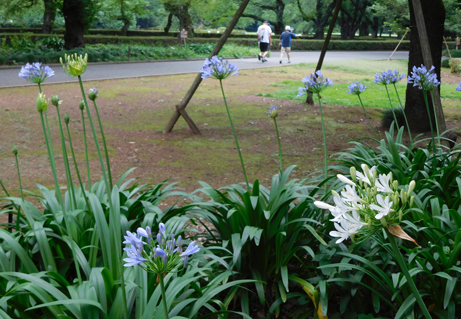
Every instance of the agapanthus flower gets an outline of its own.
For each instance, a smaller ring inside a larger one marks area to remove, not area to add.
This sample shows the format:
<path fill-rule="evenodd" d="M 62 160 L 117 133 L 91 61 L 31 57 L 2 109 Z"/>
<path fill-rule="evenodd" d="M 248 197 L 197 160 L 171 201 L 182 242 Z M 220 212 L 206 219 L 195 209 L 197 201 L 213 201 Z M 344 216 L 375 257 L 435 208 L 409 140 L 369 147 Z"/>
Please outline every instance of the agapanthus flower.
<path fill-rule="evenodd" d="M 401 188 L 399 194 L 397 181 L 392 182 L 392 173 L 377 175 L 376 167 L 369 168 L 366 164 L 362 164 L 362 172 L 358 172 L 355 168 L 350 168 L 352 180 L 342 175 L 338 175 L 338 179 L 345 183 L 344 188 L 340 193 L 332 190 L 334 205 L 332 205 L 315 200 L 314 205 L 322 209 L 329 209 L 333 218 L 329 220 L 333 222 L 336 230 L 330 232 L 330 236 L 340 238 L 335 242 L 339 243 L 350 237 L 354 238 L 359 235 L 366 239 L 381 228 L 385 227 L 396 226 L 402 217 L 403 211 L 408 203 L 411 208 L 413 201 L 411 194 L 415 186 L 415 181 L 410 182 L 407 190 Z M 410 197 L 410 201 L 406 200 Z"/>
<path fill-rule="evenodd" d="M 182 237 L 180 236 L 176 239 L 174 235 L 167 235 L 165 224 L 159 223 L 159 233 L 154 236 L 150 227 L 142 228 L 138 228 L 135 234 L 128 231 L 124 242 L 127 246 L 124 250 L 128 253 L 128 258 L 124 259 L 126 263 L 126 267 L 138 265 L 148 272 L 152 272 L 160 275 L 177 270 L 181 265 L 185 268 L 190 256 L 200 251 L 200 247 L 196 246 L 195 242 L 191 242 L 185 251 L 182 250 Z M 147 241 L 147 243 L 143 241 L 144 237 Z"/>
<path fill-rule="evenodd" d="M 27 62 L 25 66 L 22 66 L 18 76 L 23 78 L 32 83 L 34 83 L 39 84 L 44 82 L 49 78 L 54 76 L 55 74 L 53 70 L 48 66 L 42 66 L 42 64 L 38 62 L 30 64 L 28 63 Z"/>
<path fill-rule="evenodd" d="M 455 90 L 457 91 L 461 91 L 461 81 L 456 88 Z"/>
<path fill-rule="evenodd" d="M 349 91 L 346 93 L 354 95 L 359 95 L 367 89 L 367 88 L 364 84 L 359 81 L 360 82 L 354 82 L 350 85 L 348 87 Z"/>
<path fill-rule="evenodd" d="M 270 107 L 269 108 L 268 112 L 266 112 L 267 115 L 272 118 L 276 118 L 278 116 L 278 112 L 277 107 L 278 106 L 274 105 Z"/>
<path fill-rule="evenodd" d="M 434 72 L 435 68 L 433 65 L 429 71 L 423 64 L 421 67 L 414 66 L 411 74 L 408 78 L 408 83 L 412 83 L 414 87 L 419 87 L 417 88 L 427 91 L 431 91 L 433 90 L 442 83 L 437 79 L 437 74 Z"/>
<path fill-rule="evenodd" d="M 237 76 L 239 70 L 238 66 L 232 64 L 227 60 L 223 60 L 223 58 L 219 58 L 216 56 L 212 56 L 211 60 L 207 58 L 204 64 L 200 70 L 200 73 L 202 73 L 202 79 L 212 78 L 222 80 L 230 76 Z"/>
<path fill-rule="evenodd" d="M 303 95 L 307 92 L 305 91 L 310 91 L 315 94 L 319 94 L 327 88 L 333 85 L 333 81 L 328 78 L 324 78 L 320 70 L 316 71 L 316 72 L 311 74 L 302 79 L 303 84 L 304 83 L 305 87 L 300 87 L 298 90 L 298 97 Z"/>
<path fill-rule="evenodd" d="M 85 73 L 87 66 L 88 60 L 88 56 L 86 53 L 85 56 L 79 55 L 76 53 L 72 55 L 69 55 L 65 54 L 64 61 L 60 57 L 60 62 L 62 65 L 65 73 L 72 77 L 80 76 L 81 74 Z"/>
<path fill-rule="evenodd" d="M 37 98 L 36 103 L 37 111 L 39 112 L 43 112 L 47 110 L 49 105 L 49 101 L 46 98 L 45 94 L 43 93 L 39 93 Z"/>
<path fill-rule="evenodd" d="M 98 89 L 96 88 L 91 88 L 89 91 L 88 96 L 91 101 L 95 101 L 97 99 L 98 95 Z"/>

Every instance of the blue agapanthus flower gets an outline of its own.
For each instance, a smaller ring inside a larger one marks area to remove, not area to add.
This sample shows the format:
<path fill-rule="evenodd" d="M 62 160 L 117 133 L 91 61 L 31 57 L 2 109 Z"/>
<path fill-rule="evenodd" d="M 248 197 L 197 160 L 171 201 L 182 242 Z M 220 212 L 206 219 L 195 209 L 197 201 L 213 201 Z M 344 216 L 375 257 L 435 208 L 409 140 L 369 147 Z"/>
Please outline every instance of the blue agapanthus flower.
<path fill-rule="evenodd" d="M 455 90 L 457 91 L 461 91 L 461 81 L 456 88 Z"/>
<path fill-rule="evenodd" d="M 422 90 L 431 91 L 433 90 L 442 83 L 437 79 L 437 75 L 438 74 L 434 73 L 435 68 L 433 65 L 429 70 L 423 65 L 419 67 L 414 66 L 411 74 L 408 78 L 408 83 L 412 83 L 413 87 L 417 87 Z"/>
<path fill-rule="evenodd" d="M 274 118 L 276 118 L 278 115 L 278 110 L 276 105 L 272 105 L 274 106 L 269 107 L 269 109 L 266 113 L 269 117 Z"/>
<path fill-rule="evenodd" d="M 48 66 L 42 66 L 42 64 L 38 62 L 30 64 L 28 63 L 24 66 L 22 66 L 18 76 L 23 78 L 32 83 L 40 84 L 41 83 L 45 82 L 46 79 L 54 76 L 55 74 L 53 70 Z"/>
<path fill-rule="evenodd" d="M 159 233 L 154 237 L 150 227 L 142 228 L 138 228 L 136 233 L 132 233 L 128 231 L 123 243 L 127 245 L 124 249 L 129 257 L 124 259 L 126 267 L 138 265 L 147 271 L 159 274 L 164 274 L 172 271 L 182 264 L 186 267 L 189 257 L 201 249 L 192 241 L 184 252 L 182 248 L 182 237 L 180 236 L 176 239 L 174 235 L 167 235 L 165 224 L 160 223 L 159 228 Z M 147 243 L 143 241 L 144 237 L 147 241 Z"/>
<path fill-rule="evenodd" d="M 306 91 L 310 91 L 315 94 L 319 94 L 323 91 L 328 87 L 333 85 L 333 81 L 328 78 L 324 78 L 320 70 L 319 70 L 314 73 L 311 74 L 302 79 L 302 81 L 305 85 L 305 87 L 300 87 L 298 90 L 298 97 L 304 95 Z"/>
<path fill-rule="evenodd" d="M 360 82 L 354 82 L 350 85 L 348 87 L 349 91 L 347 92 L 348 94 L 359 95 L 367 89 L 367 88 L 364 84 L 359 81 Z"/>
<path fill-rule="evenodd" d="M 222 80 L 230 76 L 237 76 L 239 70 L 238 66 L 232 64 L 227 60 L 223 60 L 223 58 L 219 58 L 216 56 L 212 56 L 211 60 L 207 58 L 205 62 L 200 71 L 202 74 L 202 79 L 212 78 Z"/>

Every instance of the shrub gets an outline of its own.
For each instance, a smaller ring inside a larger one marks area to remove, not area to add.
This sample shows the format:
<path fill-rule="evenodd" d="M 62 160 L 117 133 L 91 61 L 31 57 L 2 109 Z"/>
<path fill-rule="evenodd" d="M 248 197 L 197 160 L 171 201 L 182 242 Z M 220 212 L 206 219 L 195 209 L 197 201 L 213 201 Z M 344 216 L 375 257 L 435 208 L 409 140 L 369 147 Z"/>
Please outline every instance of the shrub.
<path fill-rule="evenodd" d="M 451 73 L 453 73 L 457 74 L 461 73 L 461 59 L 459 58 L 453 58 L 449 60 L 449 65 L 451 69 Z"/>

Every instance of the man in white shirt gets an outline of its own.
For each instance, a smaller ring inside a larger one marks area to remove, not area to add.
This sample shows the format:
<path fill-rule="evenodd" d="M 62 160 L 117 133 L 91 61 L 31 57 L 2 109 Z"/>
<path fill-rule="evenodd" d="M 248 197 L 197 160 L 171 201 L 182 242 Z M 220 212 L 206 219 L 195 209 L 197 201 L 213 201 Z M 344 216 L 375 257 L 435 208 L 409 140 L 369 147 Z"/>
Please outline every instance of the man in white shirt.
<path fill-rule="evenodd" d="M 267 62 L 267 59 L 266 59 L 269 49 L 272 44 L 272 40 L 271 35 L 272 31 L 269 25 L 269 21 L 264 21 L 263 25 L 259 27 L 257 32 L 258 40 L 261 52 L 258 56 L 258 59 L 263 61 L 261 62 Z"/>

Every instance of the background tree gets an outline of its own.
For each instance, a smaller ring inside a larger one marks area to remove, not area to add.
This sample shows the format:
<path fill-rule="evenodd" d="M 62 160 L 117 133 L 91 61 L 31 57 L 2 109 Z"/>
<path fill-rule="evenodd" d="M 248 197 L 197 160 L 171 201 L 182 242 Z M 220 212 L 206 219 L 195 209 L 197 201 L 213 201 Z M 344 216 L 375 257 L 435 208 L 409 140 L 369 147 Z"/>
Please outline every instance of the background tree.
<path fill-rule="evenodd" d="M 99 9 L 99 7 L 95 0 L 63 0 L 63 4 L 61 8 L 62 15 L 64 16 L 65 22 L 65 32 L 64 37 L 65 45 L 65 49 L 68 50 L 79 47 L 85 47 L 84 38 L 84 32 L 88 29 L 95 17 L 96 13 Z"/>
<path fill-rule="evenodd" d="M 354 39 L 356 31 L 358 30 L 362 22 L 366 15 L 366 11 L 368 7 L 372 5 L 371 0 L 347 0 L 342 3 L 340 14 L 338 18 L 338 24 L 340 25 L 341 35 L 341 39 L 345 40 L 348 39 Z"/>
<path fill-rule="evenodd" d="M 373 12 L 373 16 L 379 19 L 383 20 L 384 26 L 394 33 L 400 34 L 404 34 L 410 23 L 410 15 L 409 8 L 407 0 L 375 0 L 375 1 L 371 8 Z"/>
<path fill-rule="evenodd" d="M 266 20 L 271 24 L 271 27 L 274 33 L 279 34 L 283 32 L 285 27 L 284 16 L 285 2 L 288 0 L 255 0 L 250 2 L 249 6 L 246 9 L 242 16 L 243 17 L 251 18 L 260 23 Z"/>
<path fill-rule="evenodd" d="M 440 80 L 440 73 L 442 52 L 445 15 L 445 8 L 442 0 L 421 0 L 422 7 L 426 26 L 431 26 L 426 28 L 433 62 L 438 79 Z M 429 119 L 428 115 L 432 117 L 432 123 L 435 123 L 432 102 L 429 97 L 430 111 L 431 114 L 427 114 L 426 106 L 422 92 L 416 88 L 414 88 L 412 84 L 408 84 L 406 92 L 406 102 L 405 111 L 411 130 L 426 131 L 430 129 Z M 410 12 L 411 37 L 408 70 L 409 75 L 413 66 L 419 66 L 424 63 L 421 48 L 420 42 L 412 5 L 412 0 L 409 0 Z M 425 65 L 429 69 L 431 66 Z M 439 86 L 436 90 L 441 90 Z"/>
<path fill-rule="evenodd" d="M 304 21 L 312 21 L 313 24 L 316 30 L 314 36 L 315 39 L 323 39 L 324 35 L 324 30 L 326 26 L 327 26 L 336 4 L 336 0 L 315 0 L 315 2 L 311 1 L 296 0 L 298 8 L 301 14 Z"/>

